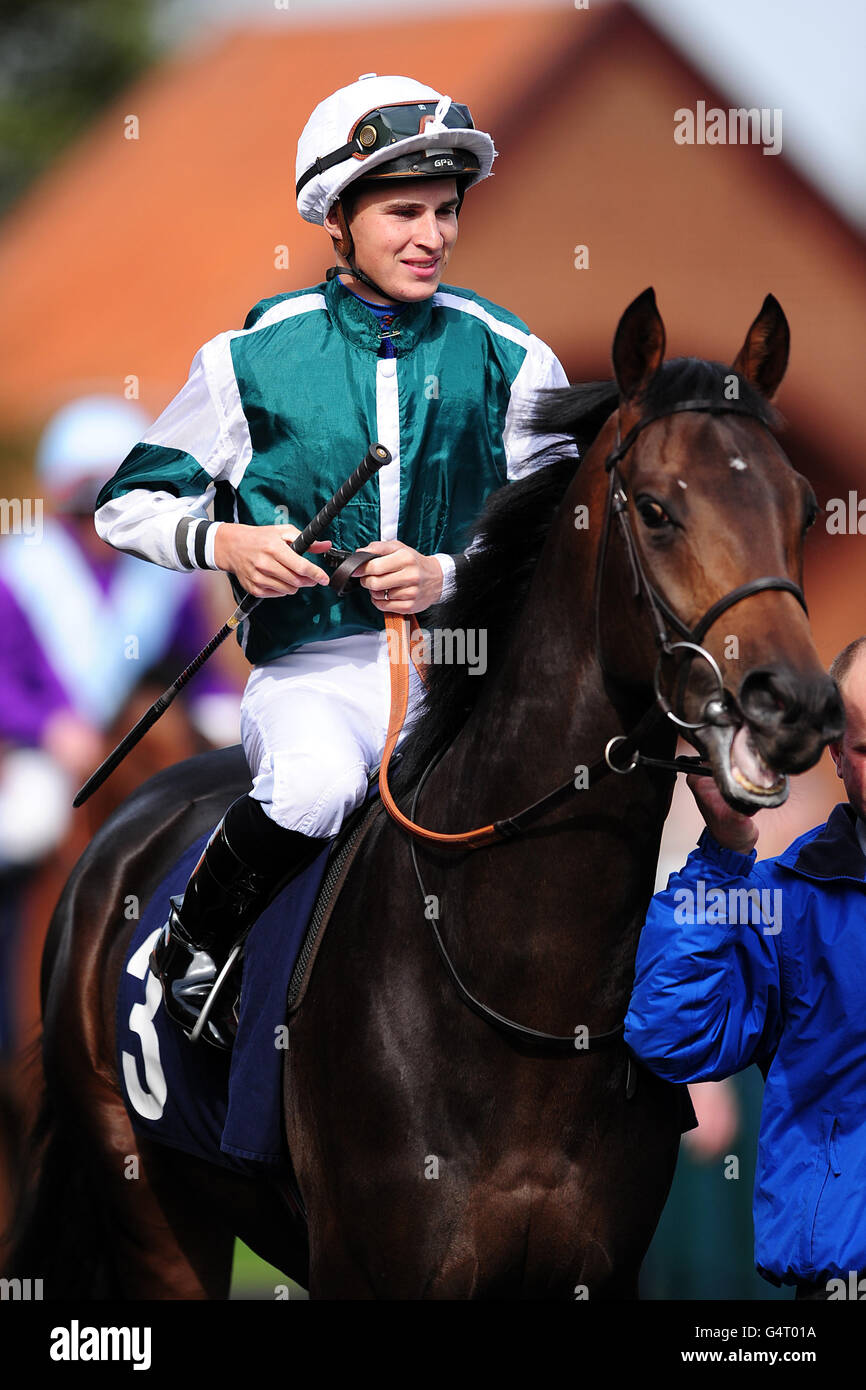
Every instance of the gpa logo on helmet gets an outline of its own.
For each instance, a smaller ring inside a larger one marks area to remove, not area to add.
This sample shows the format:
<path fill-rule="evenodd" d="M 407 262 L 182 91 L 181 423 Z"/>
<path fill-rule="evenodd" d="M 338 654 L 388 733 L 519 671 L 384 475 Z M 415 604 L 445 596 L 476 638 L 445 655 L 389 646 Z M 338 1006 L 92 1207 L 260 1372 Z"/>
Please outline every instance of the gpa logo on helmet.
<path fill-rule="evenodd" d="M 434 167 L 438 168 L 443 167 L 454 167 L 454 162 L 451 158 L 440 158 L 434 161 Z"/>

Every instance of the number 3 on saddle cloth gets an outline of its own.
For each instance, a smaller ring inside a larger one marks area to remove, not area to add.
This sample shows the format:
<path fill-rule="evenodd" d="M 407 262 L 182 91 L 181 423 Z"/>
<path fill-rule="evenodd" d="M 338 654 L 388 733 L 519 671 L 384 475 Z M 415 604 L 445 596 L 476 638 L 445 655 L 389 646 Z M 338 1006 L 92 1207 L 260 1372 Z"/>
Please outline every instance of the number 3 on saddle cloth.
<path fill-rule="evenodd" d="M 287 1162 L 280 1118 L 282 1062 L 287 1041 L 287 1002 L 298 999 L 337 892 L 366 830 L 383 807 L 374 784 L 364 804 L 349 817 L 335 840 L 324 847 L 316 860 L 273 899 L 246 937 L 235 1043 L 231 1053 L 202 1043 L 194 1047 L 164 1009 L 162 986 L 149 967 L 150 952 L 165 920 L 165 903 L 171 895 L 182 893 L 210 835 L 210 830 L 186 850 L 145 906 L 125 957 L 117 999 L 116 1030 L 119 1074 L 124 1101 L 134 1129 L 162 1143 L 229 1168 L 249 1172 L 263 1164 L 277 1166 Z"/>

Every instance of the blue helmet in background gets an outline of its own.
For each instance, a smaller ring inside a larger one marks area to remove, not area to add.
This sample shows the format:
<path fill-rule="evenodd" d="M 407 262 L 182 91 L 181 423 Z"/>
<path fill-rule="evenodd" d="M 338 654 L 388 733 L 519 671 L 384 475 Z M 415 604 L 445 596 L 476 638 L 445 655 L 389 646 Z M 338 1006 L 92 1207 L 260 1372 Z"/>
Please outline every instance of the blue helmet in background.
<path fill-rule="evenodd" d="M 152 420 L 138 403 L 109 395 L 93 395 L 69 402 L 51 418 L 40 439 L 36 454 L 36 469 L 38 480 L 58 511 L 92 512 L 99 489 L 116 471 L 122 461 L 143 436 Z"/>

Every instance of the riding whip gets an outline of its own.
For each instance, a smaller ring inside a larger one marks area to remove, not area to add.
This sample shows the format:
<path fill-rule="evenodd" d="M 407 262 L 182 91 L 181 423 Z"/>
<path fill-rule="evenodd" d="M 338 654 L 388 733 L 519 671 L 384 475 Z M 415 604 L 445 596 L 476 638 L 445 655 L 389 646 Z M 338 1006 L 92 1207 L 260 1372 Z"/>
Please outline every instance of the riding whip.
<path fill-rule="evenodd" d="M 72 807 L 79 808 L 98 789 L 163 714 L 175 698 L 227 637 L 244 621 L 263 599 L 247 594 L 223 626 L 194 658 L 168 689 L 164 691 L 91 776 L 74 798 Z M 345 505 L 380 468 L 390 462 L 392 457 L 388 449 L 380 443 L 373 443 L 359 466 L 295 539 L 290 548 L 300 556 L 318 539 Z"/>

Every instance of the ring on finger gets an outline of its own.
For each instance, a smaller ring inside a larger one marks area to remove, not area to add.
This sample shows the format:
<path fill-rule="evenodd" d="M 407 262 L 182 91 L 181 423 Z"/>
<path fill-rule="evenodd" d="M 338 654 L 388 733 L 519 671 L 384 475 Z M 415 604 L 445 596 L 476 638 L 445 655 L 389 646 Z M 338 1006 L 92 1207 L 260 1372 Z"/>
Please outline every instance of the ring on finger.
<path fill-rule="evenodd" d="M 383 593 L 383 598 L 385 602 L 389 601 L 389 590 L 385 589 Z"/>

